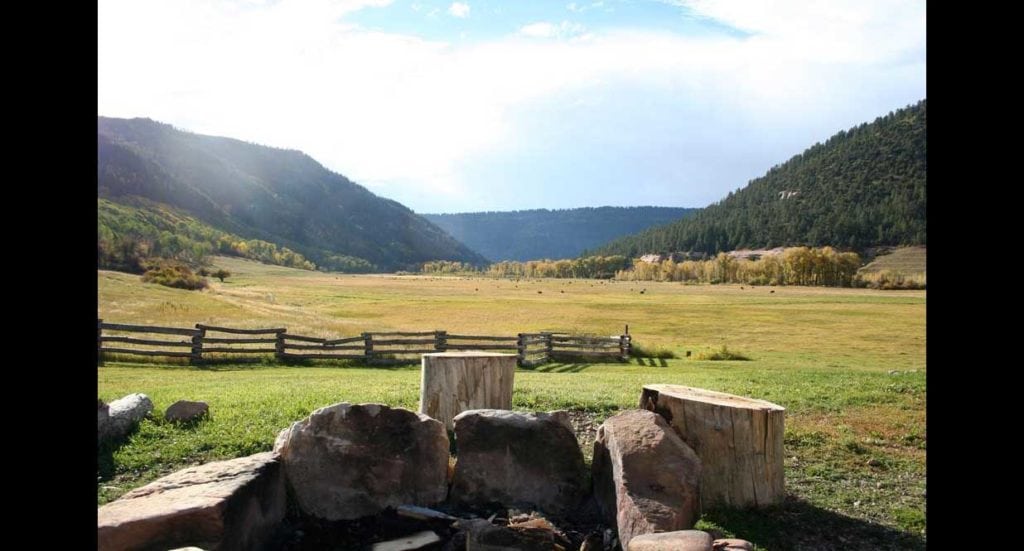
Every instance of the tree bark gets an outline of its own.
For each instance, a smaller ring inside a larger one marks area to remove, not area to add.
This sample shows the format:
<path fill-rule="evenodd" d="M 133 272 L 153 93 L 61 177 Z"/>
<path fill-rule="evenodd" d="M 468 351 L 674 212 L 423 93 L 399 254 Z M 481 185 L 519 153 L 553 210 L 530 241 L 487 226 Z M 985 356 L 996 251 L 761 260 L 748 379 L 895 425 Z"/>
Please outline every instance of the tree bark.
<path fill-rule="evenodd" d="M 472 351 L 423 354 L 422 358 L 421 387 L 419 412 L 441 421 L 449 430 L 453 430 L 453 418 L 463 411 L 474 409 L 511 409 L 514 372 L 516 361 L 516 355 Z"/>
<path fill-rule="evenodd" d="M 639 406 L 662 415 L 680 437 L 696 451 L 703 464 L 701 492 L 703 507 L 757 507 L 782 503 L 785 495 L 783 463 L 784 408 L 770 402 L 702 389 L 677 385 L 653 384 L 644 386 Z"/>

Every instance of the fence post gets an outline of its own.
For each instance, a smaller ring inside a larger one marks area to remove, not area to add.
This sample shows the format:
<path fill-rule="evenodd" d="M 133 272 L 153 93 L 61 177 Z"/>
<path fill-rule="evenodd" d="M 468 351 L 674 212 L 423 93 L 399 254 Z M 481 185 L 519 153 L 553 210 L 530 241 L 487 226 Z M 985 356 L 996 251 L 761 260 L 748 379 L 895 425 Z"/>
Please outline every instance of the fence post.
<path fill-rule="evenodd" d="M 372 363 L 373 352 L 373 348 L 372 333 L 364 332 L 362 336 L 364 340 L 364 361 L 368 363 Z"/>
<path fill-rule="evenodd" d="M 516 342 L 517 346 L 517 360 L 520 366 L 524 366 L 526 359 L 526 347 L 524 344 L 524 333 L 518 333 Z"/>
<path fill-rule="evenodd" d="M 436 351 L 443 352 L 447 350 L 447 330 L 434 330 L 434 347 Z"/>
<path fill-rule="evenodd" d="M 190 362 L 198 364 L 202 362 L 202 356 L 203 340 L 206 334 L 206 328 L 201 324 L 196 323 L 196 328 L 199 332 L 198 334 L 192 337 L 192 344 Z"/>
<path fill-rule="evenodd" d="M 282 361 L 284 359 L 285 351 L 285 334 L 287 330 L 285 327 L 275 334 L 275 357 L 278 361 Z"/>
<path fill-rule="evenodd" d="M 97 361 L 99 366 L 104 366 L 102 347 L 102 326 L 103 320 L 98 318 L 97 331 Z"/>
<path fill-rule="evenodd" d="M 545 341 L 545 362 L 551 361 L 553 354 L 553 349 L 552 332 L 540 332 Z"/>

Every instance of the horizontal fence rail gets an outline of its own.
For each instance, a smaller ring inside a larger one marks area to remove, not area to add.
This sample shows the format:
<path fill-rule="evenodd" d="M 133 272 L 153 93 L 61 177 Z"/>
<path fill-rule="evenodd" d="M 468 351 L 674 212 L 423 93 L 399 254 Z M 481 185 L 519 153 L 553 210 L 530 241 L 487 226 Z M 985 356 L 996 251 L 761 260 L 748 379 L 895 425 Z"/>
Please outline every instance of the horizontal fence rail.
<path fill-rule="evenodd" d="M 632 347 L 628 327 L 623 335 L 604 337 L 553 332 L 520 333 L 515 336 L 502 336 L 451 334 L 443 330 L 424 332 L 365 332 L 357 336 L 335 338 L 317 337 L 289 334 L 286 328 L 235 328 L 196 324 L 194 328 L 180 328 L 112 323 L 97 319 L 97 352 L 99 365 L 110 354 L 186 358 L 192 363 L 223 361 L 257 361 L 272 357 L 278 360 L 357 360 L 376 365 L 414 362 L 413 355 L 436 352 L 481 350 L 514 353 L 520 366 L 531 367 L 556 359 L 592 358 L 614 360 L 628 360 Z"/>

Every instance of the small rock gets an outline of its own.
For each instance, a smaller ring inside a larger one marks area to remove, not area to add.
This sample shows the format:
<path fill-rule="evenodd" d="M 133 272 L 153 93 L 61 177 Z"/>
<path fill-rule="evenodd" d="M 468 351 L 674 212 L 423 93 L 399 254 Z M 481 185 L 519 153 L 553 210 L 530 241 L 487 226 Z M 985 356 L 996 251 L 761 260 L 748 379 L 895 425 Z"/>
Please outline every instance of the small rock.
<path fill-rule="evenodd" d="M 170 422 L 176 422 L 180 423 L 193 421 L 209 414 L 209 407 L 206 402 L 180 400 L 169 406 L 165 413 L 165 419 Z"/>
<path fill-rule="evenodd" d="M 711 535 L 706 532 L 695 530 L 683 530 L 679 531 L 643 534 L 635 536 L 629 540 L 627 551 L 713 551 Z"/>
<path fill-rule="evenodd" d="M 870 458 L 866 463 L 868 466 L 873 467 L 878 467 L 882 465 L 882 462 L 875 458 Z"/>

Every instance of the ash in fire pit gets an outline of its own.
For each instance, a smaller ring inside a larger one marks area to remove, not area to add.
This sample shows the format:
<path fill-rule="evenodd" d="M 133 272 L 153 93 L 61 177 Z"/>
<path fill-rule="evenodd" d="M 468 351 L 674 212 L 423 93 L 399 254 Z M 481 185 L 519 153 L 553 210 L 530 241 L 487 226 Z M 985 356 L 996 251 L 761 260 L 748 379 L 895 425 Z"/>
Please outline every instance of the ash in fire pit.
<path fill-rule="evenodd" d="M 389 508 L 377 515 L 349 521 L 327 521 L 304 515 L 297 511 L 292 512 L 282 524 L 269 547 L 286 551 L 318 551 L 326 549 L 345 549 L 375 551 L 396 551 L 417 549 L 443 551 L 510 549 L 548 551 L 585 549 L 589 551 L 613 550 L 617 544 L 609 527 L 602 522 L 592 501 L 586 507 L 565 518 L 550 519 L 537 512 L 506 508 L 496 505 L 490 508 L 458 508 L 440 507 L 433 509 L 418 507 Z"/>

